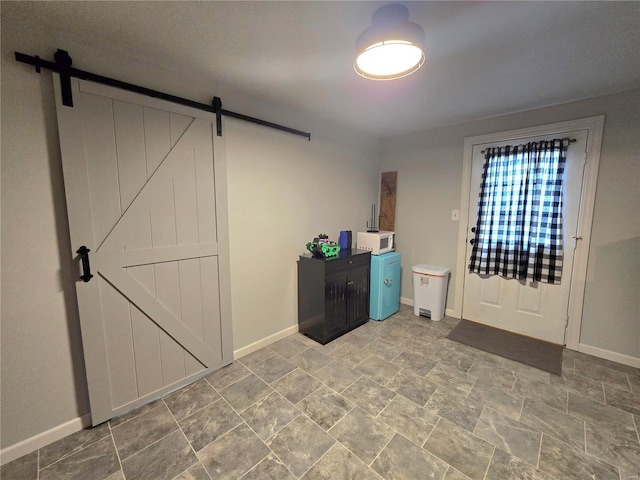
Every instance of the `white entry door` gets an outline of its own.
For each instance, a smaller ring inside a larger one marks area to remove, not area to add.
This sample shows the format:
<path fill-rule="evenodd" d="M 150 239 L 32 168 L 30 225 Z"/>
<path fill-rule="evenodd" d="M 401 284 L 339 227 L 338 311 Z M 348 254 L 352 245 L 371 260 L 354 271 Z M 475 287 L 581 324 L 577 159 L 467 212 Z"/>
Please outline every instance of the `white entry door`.
<path fill-rule="evenodd" d="M 76 252 L 82 245 L 88 248 L 92 278 L 87 282 L 78 279 L 76 284 L 92 420 L 95 425 L 181 386 L 232 361 L 227 215 L 224 156 L 213 131 L 215 120 L 212 114 L 98 84 L 72 79 L 73 107 L 62 106 L 57 74 L 54 79 L 72 253 L 78 263 L 78 277 L 83 271 Z"/>
<path fill-rule="evenodd" d="M 563 270 L 560 284 L 550 284 L 469 273 L 468 267 L 465 274 L 462 318 L 521 334 L 559 344 L 564 344 L 568 315 L 568 306 L 577 230 L 580 208 L 588 129 L 574 132 L 563 132 L 561 136 L 575 138 L 576 142 L 569 145 L 564 176 L 563 207 L 563 227 L 564 249 Z M 519 144 L 549 138 L 554 135 L 541 136 L 473 146 L 471 181 L 468 210 L 468 239 L 473 238 L 472 228 L 476 225 L 478 201 L 484 157 L 481 151 L 488 147 Z M 467 268 L 470 259 L 472 246 L 467 242 L 466 256 Z"/>

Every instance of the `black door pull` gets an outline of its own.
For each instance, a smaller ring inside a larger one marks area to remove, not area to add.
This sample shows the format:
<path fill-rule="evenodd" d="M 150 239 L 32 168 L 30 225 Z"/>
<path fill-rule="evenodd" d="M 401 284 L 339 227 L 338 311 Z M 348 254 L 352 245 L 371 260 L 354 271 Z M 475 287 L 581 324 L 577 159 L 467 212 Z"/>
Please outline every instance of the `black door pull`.
<path fill-rule="evenodd" d="M 91 273 L 90 268 L 89 255 L 90 249 L 83 245 L 76 251 L 80 256 L 82 264 L 83 274 L 80 278 L 86 283 L 94 276 Z"/>

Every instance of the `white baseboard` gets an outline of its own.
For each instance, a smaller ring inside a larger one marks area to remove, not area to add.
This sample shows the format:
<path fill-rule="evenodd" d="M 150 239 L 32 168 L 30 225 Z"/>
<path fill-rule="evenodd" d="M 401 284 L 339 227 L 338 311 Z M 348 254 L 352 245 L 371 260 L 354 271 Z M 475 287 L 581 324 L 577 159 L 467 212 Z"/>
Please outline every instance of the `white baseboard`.
<path fill-rule="evenodd" d="M 294 333 L 298 332 L 298 326 L 297 324 L 280 331 L 246 346 L 238 349 L 234 351 L 234 359 L 238 359 L 249 354 L 254 352 L 264 347 L 272 344 Z"/>
<path fill-rule="evenodd" d="M 413 306 L 414 303 L 412 299 L 403 297 L 400 297 L 400 303 L 405 305 L 412 306 Z"/>
<path fill-rule="evenodd" d="M 0 465 L 4 465 L 23 456 L 33 452 L 65 437 L 91 426 L 91 414 L 87 414 L 76 418 L 31 437 L 24 440 L 18 443 L 0 450 Z"/>
<path fill-rule="evenodd" d="M 627 355 L 588 345 L 580 343 L 578 347 L 578 351 L 584 353 L 608 360 L 623 364 L 637 368 L 640 368 L 640 358 Z"/>
<path fill-rule="evenodd" d="M 640 368 L 640 358 L 631 356 L 584 344 L 579 344 L 578 351 L 584 353 L 630 366 Z M 405 305 L 413 306 L 413 299 L 401 297 L 399 302 Z M 445 315 L 455 318 L 460 318 L 455 313 L 453 309 L 445 309 Z"/>
<path fill-rule="evenodd" d="M 0 465 L 4 465 L 21 457 L 35 451 L 76 432 L 91 426 L 91 418 L 90 414 L 81 416 L 24 440 L 18 443 L 0 450 Z M 238 359 L 273 343 L 298 331 L 298 325 L 294 325 L 258 341 L 234 351 L 234 359 Z"/>
<path fill-rule="evenodd" d="M 445 315 L 449 317 L 456 318 L 460 318 L 458 315 L 457 316 L 454 309 L 445 308 Z M 413 300 L 409 298 L 401 297 L 400 298 L 400 303 L 404 305 L 413 306 L 414 304 Z"/>

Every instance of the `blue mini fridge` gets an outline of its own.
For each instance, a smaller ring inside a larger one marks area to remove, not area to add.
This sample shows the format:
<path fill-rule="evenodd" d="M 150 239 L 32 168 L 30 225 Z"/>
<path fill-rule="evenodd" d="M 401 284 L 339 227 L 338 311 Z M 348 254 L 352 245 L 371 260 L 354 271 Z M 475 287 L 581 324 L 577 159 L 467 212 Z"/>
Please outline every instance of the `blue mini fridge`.
<path fill-rule="evenodd" d="M 395 313 L 399 310 L 400 298 L 401 262 L 401 253 L 390 252 L 385 254 L 371 256 L 370 289 L 370 310 L 369 315 L 372 320 L 383 320 Z"/>

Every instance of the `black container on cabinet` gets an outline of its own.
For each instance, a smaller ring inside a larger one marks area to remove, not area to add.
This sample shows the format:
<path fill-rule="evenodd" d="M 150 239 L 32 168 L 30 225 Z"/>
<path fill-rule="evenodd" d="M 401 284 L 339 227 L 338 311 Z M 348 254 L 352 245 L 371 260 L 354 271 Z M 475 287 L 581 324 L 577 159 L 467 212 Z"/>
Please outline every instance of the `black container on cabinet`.
<path fill-rule="evenodd" d="M 370 251 L 352 249 L 339 251 L 339 256 L 325 259 L 316 257 L 309 254 L 301 255 L 298 264 L 298 317 L 299 331 L 314 340 L 324 345 L 330 341 L 367 322 L 369 318 Z"/>

